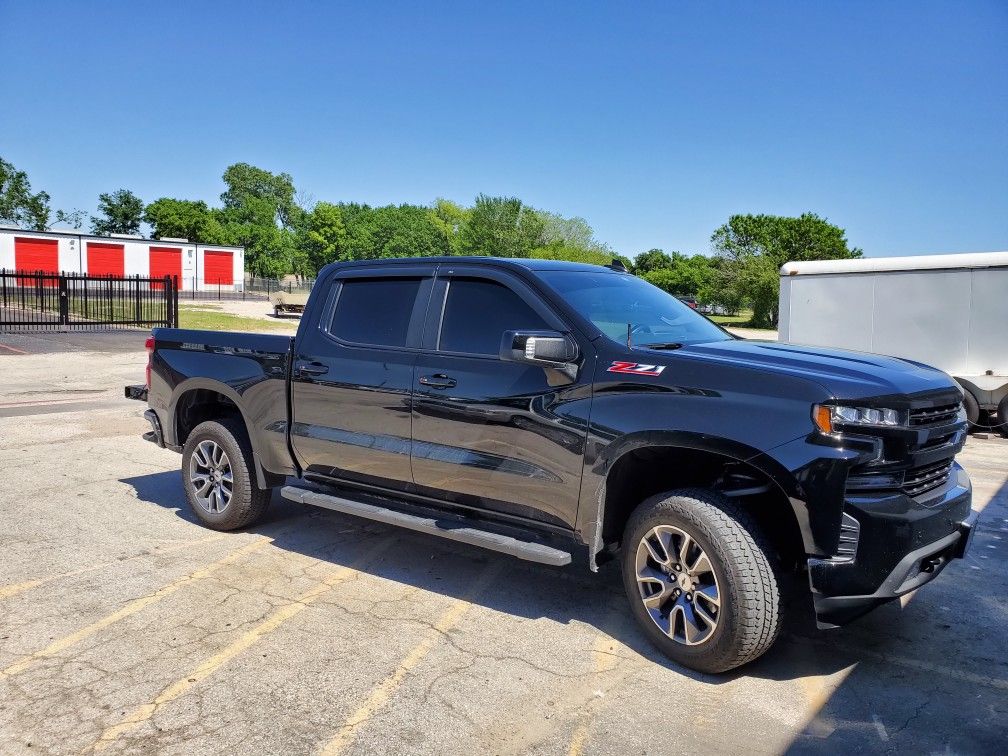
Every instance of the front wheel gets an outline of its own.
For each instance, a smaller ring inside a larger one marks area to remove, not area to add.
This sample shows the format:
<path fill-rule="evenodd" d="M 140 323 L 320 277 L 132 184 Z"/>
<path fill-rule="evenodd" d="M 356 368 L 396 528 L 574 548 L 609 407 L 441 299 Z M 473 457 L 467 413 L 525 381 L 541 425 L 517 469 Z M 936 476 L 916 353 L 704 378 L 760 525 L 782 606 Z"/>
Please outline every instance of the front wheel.
<path fill-rule="evenodd" d="M 632 612 L 647 636 L 671 659 L 689 668 L 706 673 L 721 673 L 752 661 L 769 649 L 779 633 L 781 606 L 780 592 L 771 561 L 770 551 L 748 513 L 726 497 L 710 490 L 688 489 L 661 494 L 645 501 L 636 509 L 625 528 L 622 551 L 623 581 Z"/>
<path fill-rule="evenodd" d="M 216 530 L 233 530 L 248 526 L 257 520 L 265 510 L 271 498 L 271 489 L 259 489 L 255 479 L 251 446 L 243 424 L 230 418 L 202 423 L 192 430 L 185 442 L 182 459 L 182 478 L 187 500 L 192 511 L 202 524 Z"/>

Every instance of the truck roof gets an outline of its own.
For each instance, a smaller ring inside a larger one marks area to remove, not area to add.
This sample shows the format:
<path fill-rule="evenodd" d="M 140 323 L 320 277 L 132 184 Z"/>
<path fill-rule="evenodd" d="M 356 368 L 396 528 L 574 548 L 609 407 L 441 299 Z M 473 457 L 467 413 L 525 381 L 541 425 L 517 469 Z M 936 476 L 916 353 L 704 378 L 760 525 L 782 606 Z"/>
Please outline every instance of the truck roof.
<path fill-rule="evenodd" d="M 609 268 L 604 266 L 560 260 L 524 258 L 508 258 L 477 256 L 434 256 L 430 257 L 390 258 L 341 262 L 332 264 L 341 268 L 348 267 L 370 266 L 376 264 L 403 264 L 416 265 L 422 263 L 445 264 L 473 264 L 507 268 L 519 267 L 531 271 L 550 271 L 557 270 L 587 272 L 614 272 Z"/>
<path fill-rule="evenodd" d="M 1008 251 L 996 252 L 967 253 L 835 260 L 790 262 L 784 264 L 780 270 L 780 277 L 811 275 L 897 271 L 1003 267 L 1008 267 Z"/>

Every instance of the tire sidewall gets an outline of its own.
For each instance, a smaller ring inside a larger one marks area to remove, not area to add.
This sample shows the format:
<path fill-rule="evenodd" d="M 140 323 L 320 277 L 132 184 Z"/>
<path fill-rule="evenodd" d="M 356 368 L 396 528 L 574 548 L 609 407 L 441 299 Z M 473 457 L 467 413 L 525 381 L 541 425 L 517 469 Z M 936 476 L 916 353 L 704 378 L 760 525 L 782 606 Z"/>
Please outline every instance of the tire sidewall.
<path fill-rule="evenodd" d="M 247 512 L 251 502 L 251 482 L 249 476 L 248 463 L 244 450 L 230 429 L 220 422 L 210 421 L 199 424 L 189 435 L 183 449 L 181 475 L 187 501 L 192 512 L 203 524 L 214 529 L 227 530 L 239 527 Z M 227 455 L 231 468 L 233 481 L 232 496 L 230 503 L 223 512 L 209 512 L 197 501 L 195 489 L 189 477 L 190 460 L 198 444 L 209 439 L 222 447 Z"/>
<path fill-rule="evenodd" d="M 632 612 L 650 640 L 670 658 L 690 668 L 709 673 L 716 673 L 726 670 L 721 660 L 735 657 L 736 629 L 741 621 L 745 598 L 738 592 L 743 580 L 736 572 L 737 566 L 704 518 L 702 510 L 691 509 L 689 494 L 670 493 L 658 495 L 640 505 L 641 515 L 632 518 L 626 533 L 621 561 L 624 585 Z M 721 603 L 717 626 L 709 639 L 698 645 L 690 646 L 677 642 L 663 632 L 655 623 L 643 604 L 636 579 L 636 554 L 639 543 L 645 534 L 657 525 L 670 525 L 681 529 L 697 542 L 709 557 L 718 584 Z"/>

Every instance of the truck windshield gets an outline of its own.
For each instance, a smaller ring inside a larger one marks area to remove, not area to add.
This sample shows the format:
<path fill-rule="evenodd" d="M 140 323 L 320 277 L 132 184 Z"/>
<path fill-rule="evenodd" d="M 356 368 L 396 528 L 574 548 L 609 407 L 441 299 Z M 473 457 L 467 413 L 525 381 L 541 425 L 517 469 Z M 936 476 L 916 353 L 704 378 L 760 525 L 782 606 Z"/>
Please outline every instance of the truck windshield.
<path fill-rule="evenodd" d="M 634 275 L 588 271 L 542 271 L 539 275 L 575 309 L 605 334 L 616 341 L 627 342 L 628 324 L 632 332 L 632 342 L 636 346 L 656 345 L 665 348 L 694 343 L 730 340 L 731 336 L 673 296 Z"/>

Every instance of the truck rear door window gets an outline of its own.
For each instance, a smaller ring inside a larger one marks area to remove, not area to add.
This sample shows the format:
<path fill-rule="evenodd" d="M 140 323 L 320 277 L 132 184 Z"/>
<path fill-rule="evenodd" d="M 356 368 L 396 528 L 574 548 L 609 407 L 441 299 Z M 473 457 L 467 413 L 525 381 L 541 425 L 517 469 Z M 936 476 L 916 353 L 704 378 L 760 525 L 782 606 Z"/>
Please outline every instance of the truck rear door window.
<path fill-rule="evenodd" d="M 329 331 L 334 337 L 347 342 L 379 346 L 404 347 L 407 341 L 407 333 L 414 304 L 420 285 L 421 278 L 384 278 L 380 279 L 344 279 L 336 304 Z"/>
<path fill-rule="evenodd" d="M 449 283 L 438 350 L 443 351 L 495 356 L 499 355 L 502 338 L 505 331 L 522 329 L 541 330 L 549 327 L 539 315 L 520 297 L 512 290 L 497 282 L 479 279 L 453 278 Z"/>

